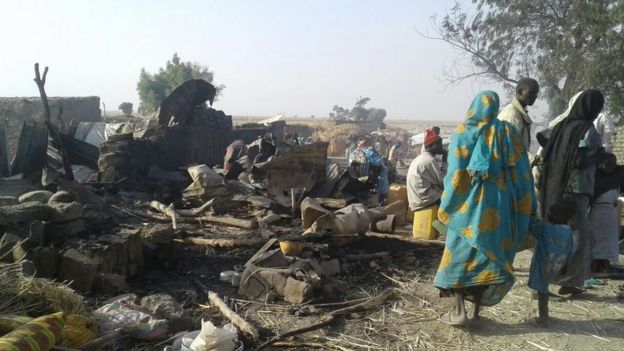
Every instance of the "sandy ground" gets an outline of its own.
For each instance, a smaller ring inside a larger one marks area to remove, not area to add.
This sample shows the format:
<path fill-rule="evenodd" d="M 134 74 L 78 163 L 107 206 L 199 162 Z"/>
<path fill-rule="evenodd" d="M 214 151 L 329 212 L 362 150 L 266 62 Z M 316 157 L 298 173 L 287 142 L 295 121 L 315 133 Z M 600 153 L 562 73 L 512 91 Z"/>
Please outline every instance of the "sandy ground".
<path fill-rule="evenodd" d="M 624 284 L 618 281 L 606 281 L 607 285 L 595 287 L 574 300 L 557 297 L 551 297 L 550 308 L 552 321 L 547 328 L 537 326 L 534 322 L 537 312 L 537 302 L 531 298 L 531 290 L 527 287 L 528 271 L 531 255 L 530 251 L 519 253 L 515 265 L 518 279 L 513 289 L 499 305 L 483 309 L 483 321 L 478 324 L 463 328 L 450 327 L 436 321 L 428 321 L 409 323 L 409 328 L 404 331 L 413 335 L 413 340 L 404 349 L 414 349 L 505 350 L 624 350 Z M 431 314 L 435 316 L 449 309 L 452 304 L 451 299 L 427 298 L 435 295 L 435 290 L 431 285 L 431 273 L 411 290 L 419 293 L 430 303 Z M 407 301 L 404 308 L 407 312 L 414 308 L 418 309 L 418 302 Z M 551 292 L 557 291 L 553 286 Z"/>
<path fill-rule="evenodd" d="M 452 299 L 439 297 L 437 291 L 431 284 L 437 263 L 437 259 L 428 259 L 411 268 L 407 266 L 378 272 L 381 276 L 387 277 L 397 290 L 396 298 L 372 313 L 352 316 L 342 326 L 324 331 L 308 338 L 330 341 L 337 350 L 570 350 L 624 350 L 624 284 L 617 281 L 607 281 L 605 286 L 596 287 L 574 300 L 552 296 L 550 306 L 552 321 L 548 327 L 539 327 L 534 322 L 537 312 L 537 302 L 531 298 L 531 290 L 526 286 L 531 253 L 526 251 L 519 254 L 515 265 L 518 279 L 513 289 L 498 306 L 484 308 L 481 322 L 463 328 L 451 327 L 437 321 L 438 316 L 452 307 Z"/>

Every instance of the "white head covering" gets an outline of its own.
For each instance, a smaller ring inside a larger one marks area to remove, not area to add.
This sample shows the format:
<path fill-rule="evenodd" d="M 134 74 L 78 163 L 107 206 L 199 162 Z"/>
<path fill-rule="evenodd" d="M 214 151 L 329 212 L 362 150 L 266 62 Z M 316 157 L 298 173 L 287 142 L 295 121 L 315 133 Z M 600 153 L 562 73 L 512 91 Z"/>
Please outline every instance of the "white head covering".
<path fill-rule="evenodd" d="M 576 93 L 569 101 L 567 109 L 560 115 L 556 117 L 556 118 L 549 122 L 548 127 L 548 128 L 552 128 L 555 126 L 568 116 L 574 104 L 577 99 L 582 93 L 583 91 Z"/>

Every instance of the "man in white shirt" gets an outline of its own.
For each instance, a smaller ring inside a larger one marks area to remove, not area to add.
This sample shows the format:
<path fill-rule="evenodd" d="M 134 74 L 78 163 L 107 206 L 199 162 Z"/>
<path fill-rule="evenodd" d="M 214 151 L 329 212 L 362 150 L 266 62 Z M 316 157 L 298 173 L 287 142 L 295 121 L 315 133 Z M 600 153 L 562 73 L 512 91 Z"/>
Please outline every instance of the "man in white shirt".
<path fill-rule="evenodd" d="M 528 114 L 527 106 L 532 106 L 536 101 L 539 91 L 539 84 L 535 79 L 529 78 L 523 78 L 517 83 L 515 96 L 511 102 L 511 103 L 501 110 L 498 116 L 498 120 L 506 121 L 513 125 L 520 134 L 526 149 L 529 153 L 531 138 L 531 134 L 530 132 L 532 121 Z"/>
<path fill-rule="evenodd" d="M 431 130 L 427 130 L 427 132 L 424 143 L 425 151 L 412 161 L 407 174 L 407 191 L 409 206 L 412 211 L 423 209 L 439 202 L 443 191 L 443 183 L 444 173 L 437 163 L 435 155 L 442 155 L 443 163 L 446 163 L 447 154 L 443 147 L 442 138 Z"/>
<path fill-rule="evenodd" d="M 612 138 L 616 133 L 615 124 L 613 118 L 605 113 L 600 113 L 594 122 L 594 126 L 598 132 L 602 137 L 603 146 L 605 147 L 605 151 L 612 152 L 613 145 L 612 144 Z"/>

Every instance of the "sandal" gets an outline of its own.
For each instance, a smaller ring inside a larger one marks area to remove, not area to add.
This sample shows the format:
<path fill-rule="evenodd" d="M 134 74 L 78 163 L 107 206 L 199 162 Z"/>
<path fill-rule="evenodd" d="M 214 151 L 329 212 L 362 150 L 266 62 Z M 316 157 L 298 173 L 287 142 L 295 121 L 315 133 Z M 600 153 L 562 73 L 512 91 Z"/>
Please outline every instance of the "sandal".
<path fill-rule="evenodd" d="M 466 325 L 469 321 L 469 320 L 464 314 L 463 318 L 454 319 L 458 317 L 453 317 L 452 314 L 452 310 L 441 315 L 438 320 L 446 324 L 453 326 L 462 326 Z"/>

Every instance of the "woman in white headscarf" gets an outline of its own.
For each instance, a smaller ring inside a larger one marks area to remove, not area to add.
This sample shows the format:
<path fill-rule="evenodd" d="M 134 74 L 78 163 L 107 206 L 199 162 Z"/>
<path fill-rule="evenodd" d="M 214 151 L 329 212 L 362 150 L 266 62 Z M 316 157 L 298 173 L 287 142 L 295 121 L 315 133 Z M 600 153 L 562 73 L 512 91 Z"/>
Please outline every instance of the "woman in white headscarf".
<path fill-rule="evenodd" d="M 552 128 L 568 116 L 571 111 L 574 104 L 578 98 L 583 92 L 584 91 L 579 91 L 581 92 L 576 93 L 569 101 L 567 109 L 561 114 L 548 123 L 548 128 Z"/>
<path fill-rule="evenodd" d="M 560 273 L 556 283 L 562 287 L 558 290 L 560 295 L 577 294 L 582 293 L 585 280 L 589 278 L 589 268 L 591 256 L 590 227 L 588 213 L 590 202 L 594 196 L 595 188 L 596 163 L 602 155 L 602 140 L 595 128 L 593 123 L 604 106 L 604 96 L 599 90 L 588 89 L 578 96 L 567 115 L 552 128 L 542 131 L 538 135 L 538 140 L 544 149 L 542 155 L 544 162 L 539 183 L 541 212 L 543 219 L 547 209 L 561 199 L 568 200 L 576 204 L 575 215 L 569 224 L 573 232 L 574 248 L 572 255 Z"/>
<path fill-rule="evenodd" d="M 539 189 L 538 185 L 540 184 L 541 176 L 541 171 L 543 164 L 543 148 L 540 146 L 537 151 L 536 155 L 531 163 L 532 167 L 532 171 L 534 178 L 536 186 L 536 195 L 539 199 Z M 584 91 L 580 91 L 573 96 L 569 101 L 568 105 L 565 111 L 555 118 L 548 123 L 548 128 L 551 129 L 553 128 L 567 117 L 570 113 L 576 101 L 583 92 Z M 537 134 L 538 139 L 541 134 Z M 541 203 L 537 205 L 541 207 Z M 540 211 L 537 212 L 540 213 Z"/>

